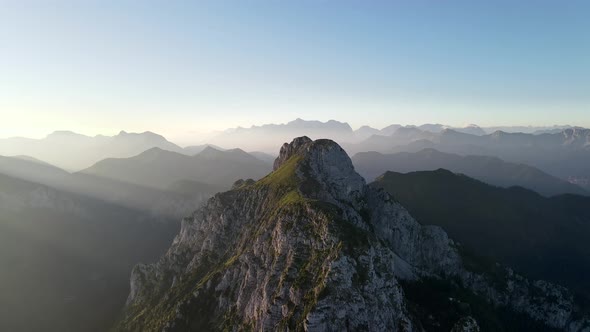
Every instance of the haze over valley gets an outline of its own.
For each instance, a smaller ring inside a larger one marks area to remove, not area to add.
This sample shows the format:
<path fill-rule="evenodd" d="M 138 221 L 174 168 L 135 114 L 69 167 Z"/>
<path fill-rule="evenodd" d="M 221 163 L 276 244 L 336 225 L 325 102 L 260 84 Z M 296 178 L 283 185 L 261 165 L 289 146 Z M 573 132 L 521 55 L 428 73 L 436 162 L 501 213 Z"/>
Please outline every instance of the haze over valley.
<path fill-rule="evenodd" d="M 497 130 L 489 135 L 486 129 L 473 126 L 452 129 L 441 125 L 406 126 L 388 125 L 380 130 L 362 127 L 355 131 L 347 123 L 335 121 L 322 122 L 297 119 L 286 124 L 257 126 L 247 129 L 227 130 L 208 141 L 182 147 L 155 133 L 121 133 L 112 137 L 89 137 L 70 132 L 56 132 L 43 139 L 5 139 L 0 141 L 1 153 L 0 161 L 3 250 L 3 261 L 11 267 L 11 273 L 3 277 L 3 283 L 13 290 L 3 298 L 3 305 L 11 307 L 22 315 L 9 315 L 0 320 L 6 329 L 35 329 L 46 325 L 50 330 L 83 329 L 101 330 L 114 324 L 123 310 L 128 293 L 131 289 L 133 302 L 137 287 L 147 287 L 138 285 L 134 275 L 129 289 L 129 274 L 135 264 L 155 262 L 172 242 L 183 241 L 176 235 L 182 218 L 190 215 L 218 192 L 253 190 L 279 176 L 292 148 L 304 158 L 312 158 L 297 145 L 283 146 L 277 160 L 270 147 L 278 147 L 286 136 L 323 138 L 339 141 L 351 157 L 349 172 L 360 172 L 355 181 L 374 182 L 371 186 L 384 188 L 422 223 L 438 225 L 465 247 L 458 253 L 480 265 L 489 260 L 498 262 L 528 276 L 567 286 L 581 298 L 588 297 L 584 276 L 590 271 L 586 241 L 590 219 L 588 212 L 588 185 L 571 179 L 587 179 L 590 162 L 590 131 L 577 127 L 529 128 L 533 133 L 511 133 Z M 530 247 L 496 247 L 492 244 L 508 240 L 512 243 L 531 242 Z M 510 326 L 522 318 L 499 318 L 501 325 Z M 34 320 L 23 320 L 26 310 L 39 311 Z M 73 281 L 66 284 L 60 274 L 65 271 Z M 34 288 L 32 280 L 19 275 L 39 276 Z M 135 330 L 124 321 L 118 328 Z M 327 176 L 333 172 L 320 170 L 317 176 Z M 42 293 L 45 301 L 31 300 Z M 35 255 L 35 250 L 44 250 L 43 256 Z M 343 149 L 339 158 L 348 159 Z M 528 312 L 520 307 L 516 312 Z"/>
<path fill-rule="evenodd" d="M 378 332 L 590 332 L 590 1 L 564 1 L 286 1 L 137 1 L 7 0 L 0 3 L 0 332 L 205 332 L 209 331 Z"/>

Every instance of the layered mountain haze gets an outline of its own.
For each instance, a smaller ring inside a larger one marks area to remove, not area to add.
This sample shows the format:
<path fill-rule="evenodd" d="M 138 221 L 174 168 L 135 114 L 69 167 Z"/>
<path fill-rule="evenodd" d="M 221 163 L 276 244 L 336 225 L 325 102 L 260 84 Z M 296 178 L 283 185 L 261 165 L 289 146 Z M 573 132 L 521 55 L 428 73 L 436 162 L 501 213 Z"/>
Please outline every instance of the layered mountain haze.
<path fill-rule="evenodd" d="M 374 135 L 356 145 L 352 146 L 354 149 L 366 151 L 391 151 L 393 148 L 409 144 L 413 142 L 426 140 L 435 144 L 446 145 L 455 145 L 464 146 L 464 148 L 475 147 L 490 148 L 488 149 L 510 148 L 514 149 L 521 148 L 559 148 L 586 149 L 590 144 L 590 129 L 580 128 L 571 128 L 563 130 L 557 133 L 534 134 L 518 133 L 513 133 L 498 131 L 485 135 L 476 135 L 455 129 L 445 128 L 441 130 L 425 130 L 420 127 L 413 127 L 401 127 L 397 129 L 389 135 Z"/>
<path fill-rule="evenodd" d="M 439 124 L 426 124 L 415 127 L 418 129 L 434 133 L 439 133 L 445 130 L 453 130 L 457 132 L 480 136 L 487 134 L 485 130 L 475 124 L 471 124 L 467 126 L 463 127 L 455 127 Z M 414 126 L 407 126 L 407 128 L 411 128 Z"/>
<path fill-rule="evenodd" d="M 110 137 L 100 135 L 93 137 L 78 134 L 68 131 L 57 131 L 42 139 L 12 138 L 0 139 L 0 155 L 10 156 L 15 155 L 25 155 L 33 157 L 70 171 L 76 171 L 87 167 L 103 159 L 111 157 L 129 157 L 140 153 L 150 148 L 157 147 L 170 151 L 183 152 L 182 148 L 168 141 L 160 135 L 149 132 L 139 134 L 122 131 L 117 135 Z"/>
<path fill-rule="evenodd" d="M 195 157 L 158 148 L 152 148 L 128 160 L 124 158 L 104 174 L 99 171 L 71 173 L 35 158 L 21 155 L 13 157 L 0 157 L 0 228 L 2 253 L 0 260 L 6 271 L 0 278 L 2 290 L 0 321 L 0 329 L 10 331 L 105 331 L 111 326 L 119 314 L 129 289 L 128 278 L 132 266 L 140 262 L 152 262 L 169 245 L 178 228 L 180 218 L 189 214 L 205 200 L 218 191 L 229 188 L 234 180 L 243 177 L 262 177 L 272 168 L 272 162 L 263 161 L 239 149 L 222 151 L 206 146 Z M 80 139 L 79 148 L 90 147 L 84 136 L 61 132 L 64 137 Z M 47 143 L 53 149 L 59 149 L 61 141 L 52 136 Z M 72 153 L 77 152 L 68 141 L 63 148 Z M 108 164 L 112 159 L 106 159 L 97 165 Z M 198 179 L 204 179 L 215 184 L 203 183 Z"/>
<path fill-rule="evenodd" d="M 307 121 L 299 118 L 284 124 L 267 124 L 260 126 L 252 126 L 249 128 L 244 128 L 240 127 L 226 130 L 219 134 L 209 139 L 209 143 L 215 144 L 221 146 L 237 146 L 248 151 L 261 151 L 267 153 L 274 154 L 281 147 L 282 143 L 298 136 L 306 135 L 313 138 L 330 138 L 338 141 L 347 142 L 351 142 L 355 141 L 355 136 L 353 131 L 349 124 L 333 120 L 325 122 L 317 121 Z"/>
<path fill-rule="evenodd" d="M 543 195 L 550 196 L 568 193 L 584 195 L 590 195 L 588 191 L 576 185 L 545 173 L 538 169 L 527 165 L 506 162 L 496 157 L 467 155 L 467 156 L 440 152 L 433 149 L 425 149 L 416 153 L 404 152 L 393 154 L 383 154 L 376 152 L 364 152 L 354 155 L 352 159 L 357 171 L 370 182 L 387 171 L 391 171 L 404 173 L 416 171 L 436 170 L 442 168 L 457 173 L 461 173 L 492 185 L 504 187 L 519 186 L 533 190 Z"/>
<path fill-rule="evenodd" d="M 299 118 L 284 124 L 268 124 L 246 128 L 239 127 L 226 130 L 208 139 L 207 142 L 221 146 L 238 146 L 248 151 L 258 150 L 273 154 L 284 141 L 296 136 L 304 135 L 313 138 L 330 138 L 345 145 L 360 142 L 373 136 L 388 136 L 399 130 L 415 130 L 419 132 L 428 131 L 436 134 L 446 129 L 450 129 L 460 132 L 478 135 L 485 135 L 486 131 L 475 124 L 464 127 L 456 127 L 439 124 L 426 124 L 418 126 L 409 125 L 405 126 L 397 124 L 389 125 L 379 129 L 364 125 L 354 131 L 348 123 L 331 120 L 324 122 L 312 120 L 304 120 Z"/>
<path fill-rule="evenodd" d="M 425 124 L 416 126 L 410 125 L 403 126 L 399 124 L 392 124 L 380 129 L 373 128 L 369 126 L 363 126 L 354 131 L 356 141 L 360 141 L 368 138 L 374 135 L 385 136 L 390 136 L 396 131 L 401 128 L 408 129 L 418 129 L 422 131 L 427 131 L 433 133 L 439 133 L 446 129 L 450 129 L 458 132 L 481 136 L 485 135 L 494 131 L 487 128 L 482 128 L 475 124 L 471 124 L 464 127 L 457 127 L 440 124 Z M 542 130 L 542 128 L 538 128 L 538 130 Z"/>
<path fill-rule="evenodd" d="M 128 158 L 111 158 L 100 161 L 91 167 L 81 171 L 80 173 L 90 175 L 127 182 L 139 185 L 163 189 L 168 188 L 177 181 L 186 180 L 202 183 L 203 188 L 208 186 L 212 191 L 230 188 L 232 183 L 241 178 L 260 178 L 271 170 L 271 164 L 261 160 L 239 149 L 226 150 L 222 151 L 208 146 L 194 156 L 190 156 L 157 148 L 150 149 L 136 156 Z"/>
<path fill-rule="evenodd" d="M 540 147 L 547 143 L 551 148 L 558 145 L 579 146 L 589 150 L 587 130 L 577 127 L 564 126 L 542 127 L 497 127 L 483 128 L 473 124 L 463 127 L 438 124 L 410 125 L 404 126 L 397 124 L 388 125 L 380 129 L 363 126 L 354 131 L 348 123 L 331 120 L 326 122 L 297 119 L 285 124 L 270 124 L 245 128 L 238 127 L 220 132 L 197 145 L 191 145 L 183 148 L 167 140 L 162 136 L 151 132 L 137 133 L 128 133 L 123 131 L 112 137 L 100 135 L 92 137 L 79 134 L 69 131 L 57 131 L 42 139 L 16 138 L 0 139 L 0 155 L 11 156 L 24 155 L 52 164 L 69 171 L 79 171 L 107 158 L 128 158 L 155 147 L 165 150 L 193 156 L 201 152 L 208 147 L 220 150 L 230 147 L 237 147 L 253 153 L 264 153 L 262 160 L 267 160 L 267 154 L 274 155 L 282 143 L 292 137 L 304 135 L 314 138 L 329 138 L 339 142 L 350 153 L 369 151 L 385 152 L 410 151 L 411 147 L 402 148 L 406 145 L 416 145 L 425 149 L 424 144 L 442 144 L 479 145 L 493 143 L 499 146 L 505 143 L 509 146 L 511 144 Z"/>
<path fill-rule="evenodd" d="M 129 158 L 109 158 L 100 161 L 89 168 L 73 174 L 35 159 L 19 157 L 0 157 L 0 173 L 43 184 L 66 191 L 108 201 L 131 208 L 151 211 L 155 215 L 171 216 L 180 218 L 190 213 L 203 201 L 219 191 L 230 188 L 232 183 L 239 178 L 259 178 L 268 173 L 273 165 L 268 159 L 274 159 L 259 152 L 258 158 L 239 149 L 221 150 L 205 145 L 200 152 L 193 156 L 162 149 L 155 147 Z"/>
<path fill-rule="evenodd" d="M 178 230 L 178 223 L 173 219 L 163 220 L 143 211 L 131 209 L 91 198 L 61 191 L 36 183 L 30 182 L 0 174 L 0 264 L 2 268 L 0 275 L 0 331 L 105 331 L 113 324 L 124 304 L 126 295 L 129 291 L 128 276 L 132 266 L 138 262 L 150 262 L 155 260 L 170 243 L 173 236 Z"/>
<path fill-rule="evenodd" d="M 69 173 L 56 167 L 43 163 L 33 162 L 20 158 L 0 156 L 0 173 L 13 177 L 49 186 L 63 191 L 112 203 L 132 209 L 147 211 L 155 217 L 159 216 L 166 217 L 180 218 L 190 213 L 196 206 L 223 188 L 212 185 L 194 182 L 189 186 L 173 182 L 163 189 L 92 175 L 80 173 Z"/>
<path fill-rule="evenodd" d="M 258 181 L 238 181 L 230 191 L 217 194 L 191 216 L 183 220 L 180 232 L 166 254 L 156 264 L 136 266 L 131 277 L 131 289 L 124 318 L 116 325 L 119 331 L 271 330 L 342 331 L 348 330 L 387 331 L 455 330 L 480 325 L 486 330 L 548 330 L 554 328 L 580 332 L 590 321 L 577 309 L 571 294 L 565 288 L 541 281 L 531 281 L 499 265 L 485 266 L 462 255 L 462 247 L 449 238 L 439 226 L 422 226 L 386 192 L 366 185 L 364 180 L 354 169 L 350 159 L 338 144 L 330 140 L 317 140 L 301 137 L 283 146 L 270 174 Z M 441 299 L 437 307 L 417 290 L 429 291 L 432 299 Z M 446 294 L 453 289 L 452 298 Z"/>
<path fill-rule="evenodd" d="M 574 178 L 586 179 L 590 178 L 590 129 L 578 128 L 578 127 L 566 129 L 558 133 L 549 133 L 536 135 L 520 133 L 510 133 L 498 131 L 491 134 L 480 136 L 464 133 L 449 129 L 436 133 L 421 130 L 417 128 L 407 128 L 401 127 L 390 136 L 374 135 L 360 143 L 346 145 L 347 151 L 351 153 L 374 151 L 382 153 L 417 152 L 426 148 L 433 148 L 442 152 L 453 153 L 463 155 L 481 155 L 498 157 L 506 161 L 525 164 L 536 167 L 549 174 L 563 179 Z"/>
<path fill-rule="evenodd" d="M 0 332 L 590 332 L 590 1 L 214 1 L 0 1 Z"/>
<path fill-rule="evenodd" d="M 69 173 L 59 168 L 31 157 L 25 156 L 20 156 L 10 157 L 0 156 L 0 173 L 6 175 L 31 181 L 45 184 L 62 182 L 68 177 Z"/>
<path fill-rule="evenodd" d="M 0 156 L 0 226 L 3 253 L 0 258 L 9 271 L 0 277 L 5 296 L 0 302 L 13 315 L 0 313 L 0 329 L 13 331 L 46 330 L 103 331 L 112 326 L 120 331 L 272 330 L 342 331 L 590 331 L 588 279 L 590 269 L 588 191 L 581 187 L 589 184 L 590 130 L 579 128 L 536 128 L 544 133 L 492 132 L 475 125 L 460 128 L 437 124 L 414 126 L 390 125 L 381 129 L 364 126 L 355 131 L 346 123 L 334 121 L 323 122 L 298 119 L 287 124 L 256 126 L 225 131 L 210 141 L 182 148 L 151 132 L 90 137 L 69 132 L 57 132 L 42 140 L 16 139 L 0 140 L 0 150 L 13 157 Z M 36 319 L 27 319 L 27 305 L 37 293 L 45 297 L 29 307 Z M 316 141 L 304 136 L 283 144 L 298 134 L 310 134 Z M 357 152 L 351 160 L 344 151 Z M 338 139 L 342 146 L 325 137 Z M 439 168 L 468 175 L 457 175 Z"/>
<path fill-rule="evenodd" d="M 509 133 L 515 133 L 536 134 L 534 135 L 550 133 L 551 134 L 560 133 L 567 129 L 573 128 L 573 126 L 567 125 L 554 125 L 552 126 L 503 126 L 489 127 L 485 128 L 486 132 L 489 134 L 497 131 L 501 131 Z"/>
<path fill-rule="evenodd" d="M 201 152 L 207 148 L 210 147 L 214 149 L 222 151 L 226 149 L 221 148 L 221 147 L 210 144 L 203 144 L 201 145 L 194 145 L 188 146 L 183 149 L 184 154 L 188 155 L 193 156 Z"/>
<path fill-rule="evenodd" d="M 263 152 L 257 151 L 253 151 L 248 153 L 259 159 L 265 162 L 270 163 L 272 164 L 276 158 L 276 154 L 271 154 Z"/>
<path fill-rule="evenodd" d="M 381 131 L 381 130 L 367 126 L 363 126 L 354 131 L 355 138 L 358 140 L 363 140 L 368 138 L 374 135 L 378 135 Z"/>

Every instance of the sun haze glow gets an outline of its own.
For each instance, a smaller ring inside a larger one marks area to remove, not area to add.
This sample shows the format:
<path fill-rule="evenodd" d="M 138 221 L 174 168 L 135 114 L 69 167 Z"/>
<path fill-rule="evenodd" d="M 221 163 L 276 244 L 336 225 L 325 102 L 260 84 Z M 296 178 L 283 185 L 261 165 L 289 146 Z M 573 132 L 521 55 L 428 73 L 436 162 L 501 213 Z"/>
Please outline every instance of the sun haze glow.
<path fill-rule="evenodd" d="M 366 124 L 380 128 L 391 123 L 414 124 L 437 122 L 453 125 L 476 123 L 480 125 L 540 125 L 567 124 L 590 127 L 590 24 L 587 18 L 590 7 L 587 1 L 499 1 L 487 4 L 468 1 L 373 2 L 355 1 L 200 1 L 189 3 L 183 1 L 149 2 L 123 1 L 7 1 L 0 12 L 0 137 L 15 136 L 41 137 L 54 130 L 67 129 L 91 135 L 116 133 L 120 130 L 159 132 L 174 140 L 189 141 L 207 132 L 231 127 L 284 122 L 297 118 L 348 121 L 354 128 Z"/>

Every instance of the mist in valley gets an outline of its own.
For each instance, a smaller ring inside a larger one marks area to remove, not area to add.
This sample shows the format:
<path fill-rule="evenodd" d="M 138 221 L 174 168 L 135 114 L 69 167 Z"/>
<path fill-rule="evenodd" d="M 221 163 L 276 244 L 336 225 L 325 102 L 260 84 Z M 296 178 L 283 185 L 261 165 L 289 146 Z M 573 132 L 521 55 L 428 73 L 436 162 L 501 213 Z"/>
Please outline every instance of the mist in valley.
<path fill-rule="evenodd" d="M 555 222 L 566 222 L 560 218 L 572 218 L 584 224 L 589 222 L 586 204 L 590 194 L 586 185 L 570 180 L 588 178 L 586 165 L 590 165 L 590 131 L 582 128 L 565 128 L 555 134 L 552 129 L 537 128 L 535 133 L 486 132 L 485 127 L 472 134 L 459 129 L 423 127 L 385 126 L 386 131 L 375 129 L 367 136 L 368 126 L 355 131 L 344 122 L 305 121 L 301 119 L 285 124 L 226 131 L 211 141 L 183 148 L 154 133 L 122 134 L 134 138 L 128 141 L 120 136 L 81 139 L 76 133 L 61 133 L 58 141 L 50 134 L 46 139 L 29 141 L 6 139 L 1 141 L 0 173 L 1 177 L 0 206 L 2 222 L 2 263 L 10 273 L 3 274 L 2 307 L 10 308 L 1 319 L 3 330 L 103 330 L 111 327 L 121 316 L 129 291 L 130 272 L 137 263 L 154 263 L 167 249 L 179 231 L 180 222 L 217 193 L 236 188 L 235 182 L 241 179 L 260 180 L 272 171 L 279 148 L 272 154 L 270 146 L 280 147 L 291 136 L 325 137 L 340 143 L 351 157 L 355 168 L 368 183 L 388 172 L 407 173 L 443 169 L 479 180 L 489 186 L 527 190 L 539 202 L 526 204 L 543 206 L 540 196 L 550 197 L 554 205 L 565 204 L 563 212 L 551 212 Z M 574 260 L 564 276 L 547 269 L 546 263 L 560 264 L 560 257 L 547 252 L 545 260 L 521 266 L 521 261 L 502 258 L 515 253 L 497 253 L 470 246 L 476 254 L 499 259 L 509 266 L 525 271 L 536 278 L 549 279 L 580 290 L 581 276 L 589 264 L 583 260 Z M 421 203 L 415 198 L 404 199 L 411 212 L 418 203 L 421 210 L 414 211 L 424 222 L 433 223 L 427 201 Z M 539 222 L 539 217 L 522 214 L 505 203 L 496 202 L 506 213 L 520 215 L 512 224 Z M 465 226 L 453 224 L 450 234 L 468 243 L 478 237 L 475 233 L 464 239 Z M 588 249 L 582 239 L 567 255 L 585 257 Z M 448 183 L 446 190 L 476 195 L 476 189 L 462 189 L 460 184 Z M 400 198 L 409 190 L 398 184 L 393 186 L 393 197 Z M 559 241 L 575 241 L 570 233 L 564 233 Z M 589 232 L 585 227 L 573 233 L 584 238 Z M 377 184 L 389 188 L 386 174 Z M 566 250 L 565 245 L 551 244 L 560 250 Z M 568 209 L 580 211 L 571 217 Z M 506 199 L 512 194 L 497 192 Z M 447 216 L 441 222 L 458 218 Z M 36 319 L 23 319 L 33 314 Z"/>
<path fill-rule="evenodd" d="M 561 2 L 309 1 L 206 1 L 128 2 L 108 1 L 7 1 L 0 8 L 0 332 L 196 331 L 380 331 L 421 332 L 542 331 L 590 332 L 590 65 L 589 4 L 582 1 Z"/>

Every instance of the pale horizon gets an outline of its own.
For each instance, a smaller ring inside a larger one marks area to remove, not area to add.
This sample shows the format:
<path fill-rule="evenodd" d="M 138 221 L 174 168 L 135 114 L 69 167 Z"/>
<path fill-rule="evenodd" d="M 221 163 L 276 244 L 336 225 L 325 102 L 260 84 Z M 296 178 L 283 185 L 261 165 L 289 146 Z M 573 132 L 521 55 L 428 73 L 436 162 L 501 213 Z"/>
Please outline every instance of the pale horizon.
<path fill-rule="evenodd" d="M 590 0 L 403 1 L 389 0 L 0 0 L 0 268 L 0 331 L 61 331 L 152 331 L 407 331 L 551 331 L 590 332 L 590 115 Z"/>
<path fill-rule="evenodd" d="M 354 125 L 349 122 L 338 119 L 334 119 L 320 120 L 308 118 L 293 118 L 293 119 L 281 122 L 270 122 L 241 125 L 223 128 L 219 127 L 208 131 L 198 132 L 200 131 L 187 132 L 182 135 L 176 135 L 162 128 L 162 131 L 146 128 L 139 128 L 136 130 L 132 130 L 124 128 L 120 129 L 105 129 L 101 131 L 97 131 L 81 129 L 79 130 L 67 128 L 48 129 L 47 131 L 39 131 L 34 134 L 18 134 L 19 130 L 14 130 L 15 134 L 4 134 L 5 129 L 0 134 L 0 139 L 17 138 L 42 139 L 55 132 L 71 132 L 89 137 L 104 136 L 114 136 L 122 132 L 131 133 L 141 133 L 150 132 L 161 135 L 170 141 L 181 146 L 187 146 L 193 144 L 203 144 L 207 143 L 207 139 L 228 130 L 239 128 L 247 128 L 258 127 L 266 125 L 279 125 L 286 124 L 297 119 L 301 119 L 307 121 L 319 121 L 323 123 L 330 121 L 336 121 L 349 124 L 353 131 L 365 126 L 380 130 L 390 125 L 413 126 L 419 126 L 427 124 L 438 124 L 455 128 L 463 128 L 472 125 L 476 125 L 482 128 L 509 127 L 541 127 L 545 128 L 569 126 L 587 128 L 590 126 L 581 126 L 574 124 L 542 124 L 538 125 L 524 124 L 507 124 L 483 125 L 471 122 L 467 122 L 455 125 L 447 123 L 434 122 L 412 123 L 401 123 L 393 122 L 378 126 L 373 126 L 365 124 L 358 125 Z"/>
<path fill-rule="evenodd" d="M 420 3 L 302 1 L 294 2 L 184 2 L 148 3 L 103 1 L 53 4 L 42 1 L 8 1 L 0 13 L 0 37 L 3 42 L 0 57 L 0 117 L 0 137 L 41 137 L 55 130 L 69 130 L 90 135 L 112 135 L 121 130 L 140 132 L 150 130 L 179 141 L 191 141 L 195 135 L 228 128 L 269 123 L 284 123 L 296 118 L 347 121 L 354 129 L 364 125 L 378 128 L 393 123 L 407 124 L 438 123 L 459 126 L 474 123 L 484 127 L 503 125 L 543 126 L 563 123 L 590 128 L 590 41 L 587 2 L 525 2 L 501 1 L 490 4 L 464 2 L 445 4 L 427 1 Z"/>

